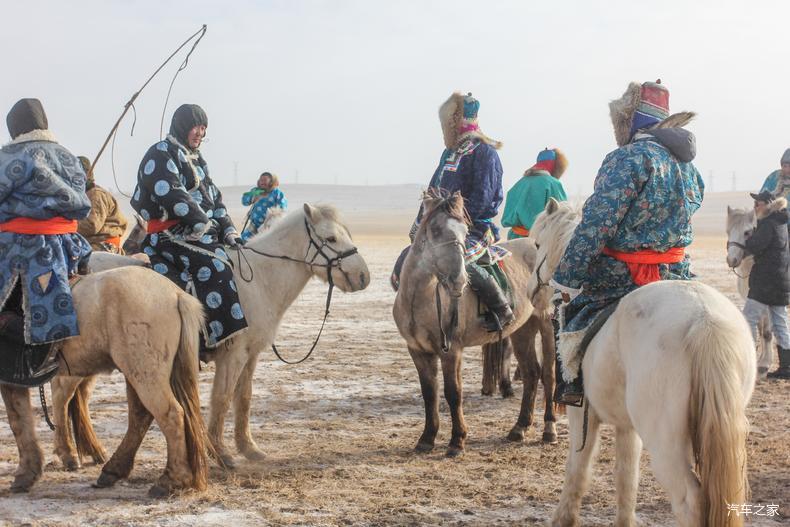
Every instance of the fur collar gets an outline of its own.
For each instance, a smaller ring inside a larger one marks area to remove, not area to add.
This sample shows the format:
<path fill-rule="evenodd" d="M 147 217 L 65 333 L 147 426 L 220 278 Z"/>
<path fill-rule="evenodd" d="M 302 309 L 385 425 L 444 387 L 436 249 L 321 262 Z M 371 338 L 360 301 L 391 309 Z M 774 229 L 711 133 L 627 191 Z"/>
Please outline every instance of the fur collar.
<path fill-rule="evenodd" d="M 187 159 L 192 161 L 198 159 L 200 155 L 199 149 L 193 150 L 184 145 L 176 138 L 173 135 L 169 134 L 166 137 L 167 140 L 182 150 L 183 150 Z"/>
<path fill-rule="evenodd" d="M 786 198 L 780 197 L 771 202 L 767 206 L 762 213 L 757 213 L 757 218 L 758 220 L 766 218 L 772 214 L 780 211 L 787 208 L 788 203 Z"/>
<path fill-rule="evenodd" d="M 478 129 L 460 134 L 459 130 L 463 117 L 463 109 L 464 97 L 460 92 L 455 92 L 439 107 L 439 117 L 446 148 L 454 151 L 466 138 L 476 138 L 492 146 L 496 149 L 501 148 L 502 143 L 492 139 L 487 136 Z"/>
<path fill-rule="evenodd" d="M 36 141 L 44 141 L 56 143 L 58 142 L 50 130 L 37 129 L 23 134 L 21 134 L 9 142 L 6 146 L 20 143 Z"/>

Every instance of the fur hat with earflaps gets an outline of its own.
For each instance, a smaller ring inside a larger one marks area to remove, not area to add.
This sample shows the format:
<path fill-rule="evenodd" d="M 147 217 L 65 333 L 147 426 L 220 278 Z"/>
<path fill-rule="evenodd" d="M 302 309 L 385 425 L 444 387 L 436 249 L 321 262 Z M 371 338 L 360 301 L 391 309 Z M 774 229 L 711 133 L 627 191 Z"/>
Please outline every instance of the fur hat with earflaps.
<path fill-rule="evenodd" d="M 610 114 L 618 147 L 630 143 L 636 133 L 641 130 L 647 130 L 653 128 L 681 127 L 688 123 L 696 114 L 689 112 L 681 112 L 670 116 L 669 109 L 669 91 L 659 78 L 656 82 L 646 82 L 641 85 L 635 82 L 631 82 L 622 97 L 609 103 Z"/>
<path fill-rule="evenodd" d="M 550 149 L 546 148 L 538 154 L 535 165 L 525 171 L 524 176 L 534 175 L 542 171 L 547 172 L 556 179 L 560 179 L 566 170 L 568 165 L 568 161 L 565 155 L 558 148 Z"/>
<path fill-rule="evenodd" d="M 503 146 L 501 142 L 493 140 L 480 131 L 477 116 L 480 105 L 479 101 L 469 93 L 465 96 L 458 92 L 454 92 L 439 108 L 439 116 L 443 134 L 445 146 L 449 149 L 454 149 L 465 139 L 469 137 L 475 137 L 497 149 Z"/>

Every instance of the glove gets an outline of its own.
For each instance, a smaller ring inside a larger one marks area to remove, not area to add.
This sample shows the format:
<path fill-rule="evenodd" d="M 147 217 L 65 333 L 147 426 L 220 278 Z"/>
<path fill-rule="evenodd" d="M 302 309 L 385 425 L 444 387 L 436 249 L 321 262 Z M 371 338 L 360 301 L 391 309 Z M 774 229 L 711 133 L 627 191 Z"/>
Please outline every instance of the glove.
<path fill-rule="evenodd" d="M 246 241 L 241 238 L 237 232 L 234 231 L 229 233 L 225 236 L 224 241 L 225 245 L 235 248 L 237 248 L 246 244 Z"/>

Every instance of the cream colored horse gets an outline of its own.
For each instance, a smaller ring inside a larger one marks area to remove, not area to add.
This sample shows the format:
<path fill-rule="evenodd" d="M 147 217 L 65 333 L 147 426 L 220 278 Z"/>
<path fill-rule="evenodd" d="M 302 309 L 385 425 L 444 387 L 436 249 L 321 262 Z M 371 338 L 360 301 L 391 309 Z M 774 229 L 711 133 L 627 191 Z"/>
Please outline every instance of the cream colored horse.
<path fill-rule="evenodd" d="M 393 308 L 393 317 L 418 371 L 425 408 L 425 428 L 416 445 L 416 452 L 426 452 L 433 449 L 439 426 L 438 367 L 440 363 L 444 381 L 444 392 L 452 417 L 452 434 L 446 455 L 453 457 L 463 454 L 467 430 L 463 410 L 463 395 L 461 373 L 462 354 L 465 347 L 489 344 L 497 340 L 499 334 L 487 332 L 479 321 L 477 296 L 467 288 L 467 276 L 464 264 L 464 242 L 467 232 L 463 209 L 463 198 L 457 193 L 451 197 L 427 193 L 423 199 L 424 212 L 423 221 L 401 271 L 400 284 Z M 535 246 L 531 240 L 521 239 L 502 243 L 513 255 L 502 262 L 515 296 L 514 320 L 503 332 L 504 338 L 512 334 L 519 367 L 523 374 L 539 367 L 534 347 L 534 331 L 524 324 L 534 311 L 524 288 L 535 263 Z M 532 407 L 539 374 L 535 374 L 530 386 L 525 382 L 520 415 L 509 436 L 510 440 L 521 441 L 532 422 Z M 544 441 L 551 443 L 557 440 L 552 399 L 554 381 L 553 362 L 548 360 L 549 379 L 543 378 L 548 386 L 544 422 Z M 529 339 L 533 341 L 531 351 L 525 343 Z"/>
<path fill-rule="evenodd" d="M 728 206 L 726 227 L 728 239 L 727 244 L 727 264 L 735 273 L 738 292 L 742 299 L 747 299 L 749 288 L 749 278 L 754 262 L 754 256 L 745 254 L 745 243 L 756 227 L 756 220 L 754 208 L 732 208 Z M 765 378 L 769 369 L 772 365 L 774 356 L 770 318 L 766 311 L 758 325 L 758 340 L 756 344 L 758 351 L 758 374 L 759 378 Z"/>
<path fill-rule="evenodd" d="M 234 435 L 237 449 L 246 459 L 259 460 L 266 457 L 253 439 L 249 426 L 250 405 L 252 394 L 252 380 L 260 352 L 271 348 L 284 314 L 313 276 L 325 282 L 331 277 L 335 286 L 345 292 L 362 290 L 370 284 L 370 277 L 366 263 L 353 244 L 350 234 L 333 207 L 304 204 L 303 208 L 287 214 L 268 229 L 251 238 L 243 250 L 228 250 L 234 269 L 234 279 L 249 327 L 219 348 L 210 358 L 217 363 L 211 395 L 211 408 L 208 430 L 212 446 L 223 465 L 230 468 L 235 466 L 233 457 L 225 445 L 223 435 L 225 419 L 232 400 L 234 407 L 235 426 Z M 111 484 L 124 475 L 105 472 L 104 483 Z M 59 444 L 57 451 L 77 454 L 73 445 Z M 130 464 L 139 444 L 127 452 Z M 64 416 L 63 402 L 59 400 L 61 408 L 55 416 Z M 320 321 L 317 317 L 316 328 Z"/>
<path fill-rule="evenodd" d="M 586 441 L 582 447 L 584 412 L 581 408 L 568 408 L 570 443 L 564 486 L 552 525 L 578 525 L 581 500 L 590 477 L 590 462 L 598 446 L 599 425 L 606 422 L 615 426 L 616 440 L 615 478 L 618 508 L 615 525 L 634 526 L 640 454 L 643 442 L 650 454 L 654 475 L 668 494 L 676 520 L 683 527 L 742 525 L 742 517 L 728 515 L 728 504 L 743 504 L 747 498 L 746 457 L 747 420 L 744 412 L 754 387 L 756 368 L 751 335 L 742 314 L 728 299 L 707 285 L 692 281 L 661 281 L 644 286 L 626 296 L 590 344 L 582 363 L 589 416 Z M 569 205 L 551 200 L 530 231 L 539 245 L 538 266 L 528 287 L 538 309 L 552 293 L 544 285 L 551 277 L 578 222 L 578 215 Z"/>
<path fill-rule="evenodd" d="M 200 410 L 197 388 L 197 370 L 198 333 L 203 324 L 202 305 L 156 272 L 140 267 L 125 267 L 83 277 L 72 289 L 81 335 L 64 341 L 59 376 L 53 382 L 53 393 L 64 384 L 76 388 L 83 378 L 119 369 L 126 377 L 129 412 L 129 428 L 117 451 L 103 469 L 127 475 L 133 467 L 125 462 L 130 445 L 141 442 L 153 418 L 155 418 L 167 441 L 167 467 L 149 493 L 154 496 L 161 496 L 182 488 L 204 489 L 207 481 L 206 434 Z M 18 492 L 26 491 L 42 476 L 43 456 L 36 437 L 34 417 L 27 388 L 0 385 L 9 420 L 20 454 L 20 463 L 11 489 Z M 68 427 L 61 417 L 59 433 Z"/>

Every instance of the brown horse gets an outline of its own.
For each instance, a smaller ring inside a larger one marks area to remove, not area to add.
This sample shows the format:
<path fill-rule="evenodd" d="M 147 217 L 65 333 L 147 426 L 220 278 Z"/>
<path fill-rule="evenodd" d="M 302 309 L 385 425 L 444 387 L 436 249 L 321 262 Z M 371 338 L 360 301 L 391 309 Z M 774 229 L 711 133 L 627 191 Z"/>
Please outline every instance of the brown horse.
<path fill-rule="evenodd" d="M 71 396 L 84 377 L 119 369 L 126 377 L 129 412 L 129 427 L 117 451 L 102 470 L 123 478 L 133 469 L 126 453 L 139 445 L 154 418 L 167 440 L 167 463 L 164 473 L 150 491 L 152 496 L 161 496 L 182 488 L 205 489 L 207 482 L 207 437 L 198 399 L 197 372 L 198 335 L 204 320 L 202 305 L 161 275 L 142 267 L 125 267 L 85 276 L 73 288 L 73 296 L 80 326 L 80 335 L 62 343 L 60 376 L 52 387 L 72 386 Z M 20 461 L 11 490 L 17 492 L 27 491 L 42 476 L 43 456 L 37 440 L 28 388 L 0 384 L 0 389 L 20 454 Z"/>
<path fill-rule="evenodd" d="M 462 196 L 457 193 L 449 197 L 430 191 L 423 198 L 424 217 L 402 269 L 399 288 L 393 308 L 394 319 L 418 371 L 426 414 L 425 427 L 415 449 L 420 453 L 433 450 L 439 426 L 438 403 L 438 363 L 441 363 L 444 380 L 444 393 L 452 414 L 453 428 L 447 455 L 453 457 L 463 453 L 467 429 L 463 414 L 461 368 L 462 351 L 465 347 L 492 344 L 499 336 L 486 331 L 478 317 L 476 296 L 466 288 L 467 278 L 464 263 L 464 242 L 467 232 Z M 505 338 L 521 328 L 534 311 L 525 287 L 534 267 L 536 250 L 534 243 L 528 239 L 507 241 L 503 244 L 513 255 L 503 261 L 503 267 L 512 285 L 515 321 L 502 332 Z M 552 394 L 549 389 L 544 437 L 556 437 Z M 510 435 L 522 437 L 531 411 L 524 410 L 529 396 L 526 389 L 522 403 L 522 414 Z M 533 371 L 535 364 L 527 358 L 527 352 L 520 339 L 515 349 L 522 372 Z"/>

